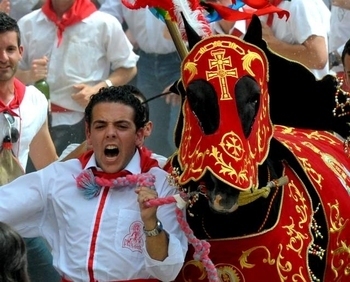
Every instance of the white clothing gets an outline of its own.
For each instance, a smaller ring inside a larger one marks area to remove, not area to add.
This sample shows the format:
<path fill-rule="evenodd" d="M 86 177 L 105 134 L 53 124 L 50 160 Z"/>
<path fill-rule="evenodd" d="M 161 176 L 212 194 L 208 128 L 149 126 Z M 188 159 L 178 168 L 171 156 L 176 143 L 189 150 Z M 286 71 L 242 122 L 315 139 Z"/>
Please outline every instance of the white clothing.
<path fill-rule="evenodd" d="M 39 2 L 39 0 L 11 0 L 10 3 L 10 16 L 18 21 L 19 19 L 25 15 L 30 13 L 33 9 Z"/>
<path fill-rule="evenodd" d="M 51 102 L 64 108 L 74 111 L 65 113 L 53 113 L 52 118 L 52 126 L 56 126 L 62 124 L 75 124 L 80 121 L 83 117 L 84 108 L 74 101 L 70 96 L 78 91 L 73 88 L 74 84 L 84 83 L 92 86 L 107 78 L 110 74 L 110 70 L 115 70 L 121 67 L 129 68 L 135 67 L 138 57 L 132 50 L 132 46 L 126 37 L 119 22 L 112 16 L 99 11 L 93 13 L 81 22 L 68 27 L 64 30 L 61 45 L 57 47 L 58 40 L 57 35 L 57 28 L 55 24 L 47 19 L 43 12 L 39 9 L 21 18 L 18 23 L 21 33 L 22 44 L 24 47 L 23 58 L 20 63 L 19 68 L 25 70 L 30 69 L 32 61 L 45 55 L 49 57 L 49 65 L 47 81 L 50 87 L 50 94 Z"/>
<path fill-rule="evenodd" d="M 350 39 L 350 10 L 338 7 L 333 5 L 331 8 L 331 16 L 330 21 L 331 31 L 329 35 L 329 53 L 336 50 L 340 56 L 343 51 L 345 43 Z M 343 71 L 343 64 L 331 68 L 336 72 Z"/>
<path fill-rule="evenodd" d="M 48 105 L 46 97 L 37 89 L 33 86 L 27 86 L 25 92 L 24 97 L 18 109 L 12 109 L 20 117 L 14 117 L 15 119 L 14 127 L 18 129 L 20 133 L 19 140 L 13 144 L 13 150 L 14 154 L 18 159 L 23 169 L 25 170 L 27 164 L 29 151 L 29 146 L 31 142 L 41 128 L 45 122 L 47 118 L 47 109 Z M 0 112 L 0 137 L 1 143 L 5 136 L 9 134 L 9 126 L 3 114 Z"/>
<path fill-rule="evenodd" d="M 109 190 L 103 187 L 100 194 L 92 199 L 88 200 L 83 197 L 82 191 L 77 188 L 75 179 L 82 171 L 81 163 L 76 158 L 65 162 L 56 162 L 39 171 L 25 175 L 0 188 L 0 221 L 6 222 L 16 229 L 20 234 L 27 237 L 36 236 L 44 236 L 52 248 L 53 264 L 66 279 L 76 282 L 83 282 L 90 281 L 88 267 L 92 261 L 94 280 L 99 282 L 153 277 L 163 281 L 169 281 L 174 280 L 182 266 L 187 249 L 187 240 L 176 219 L 175 204 L 165 205 L 158 208 L 157 214 L 165 229 L 169 234 L 169 240 L 168 257 L 163 261 L 157 261 L 150 258 L 145 248 L 145 237 L 143 233 L 137 194 L 133 191 L 135 187 L 123 187 Z M 166 172 L 159 168 L 152 168 L 149 172 L 156 176 L 155 187 L 160 198 L 176 193 L 176 188 L 169 186 Z M 138 150 L 125 169 L 135 174 L 140 173 L 140 156 Z M 96 167 L 94 154 L 84 168 Z M 90 245 L 96 237 L 96 245 Z"/>
<path fill-rule="evenodd" d="M 140 49 L 147 53 L 162 54 L 168 54 L 176 51 L 173 41 L 165 38 L 164 36 L 164 32 L 167 28 L 164 22 L 156 17 L 148 8 L 133 10 L 129 9 L 122 4 L 120 0 L 107 0 L 101 5 L 100 10 L 109 13 L 117 18 L 121 22 L 125 21 L 129 29 Z"/>
<path fill-rule="evenodd" d="M 243 38 L 245 33 L 246 33 L 247 28 L 246 25 L 246 21 L 244 20 L 240 20 L 242 21 L 237 21 L 232 27 L 228 33 L 228 34 L 232 34 L 235 29 L 236 29 L 242 34 L 239 38 Z M 216 34 L 225 34 L 218 21 L 216 21 L 211 23 L 210 22 L 210 27 L 213 33 Z"/>
<path fill-rule="evenodd" d="M 326 48 L 328 48 L 328 33 L 330 29 L 330 12 L 322 0 L 294 0 L 290 1 L 283 1 L 277 6 L 282 9 L 289 11 L 290 15 L 287 21 L 285 17 L 279 19 L 277 15 L 274 15 L 273 22 L 271 27 L 275 37 L 282 41 L 291 44 L 301 44 L 307 40 L 312 35 L 321 36 L 325 38 L 326 44 Z M 328 72 L 328 62 L 322 70 L 314 69 L 310 69 L 318 79 L 323 78 Z M 267 16 L 261 16 L 262 21 L 266 21 Z"/>

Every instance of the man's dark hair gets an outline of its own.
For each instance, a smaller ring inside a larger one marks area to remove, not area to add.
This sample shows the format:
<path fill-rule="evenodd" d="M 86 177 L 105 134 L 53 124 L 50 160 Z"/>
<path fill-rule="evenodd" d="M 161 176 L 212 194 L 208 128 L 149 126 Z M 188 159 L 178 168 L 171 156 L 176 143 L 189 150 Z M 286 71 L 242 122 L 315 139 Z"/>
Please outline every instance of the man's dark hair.
<path fill-rule="evenodd" d="M 344 65 L 345 57 L 346 55 L 350 55 L 350 38 L 346 43 L 342 52 L 342 57 L 341 57 L 343 65 Z"/>
<path fill-rule="evenodd" d="M 17 34 L 17 41 L 18 47 L 21 45 L 20 32 L 18 25 L 16 20 L 12 18 L 5 13 L 4 12 L 0 12 L 0 34 L 11 31 L 15 31 Z"/>
<path fill-rule="evenodd" d="M 27 270 L 27 264 L 26 247 L 24 242 L 21 236 L 8 225 L 0 221 L 0 281 L 12 282 L 29 282 L 29 278 Z"/>
<path fill-rule="evenodd" d="M 130 95 L 132 94 L 134 95 L 141 100 L 142 104 L 145 108 L 145 122 L 146 124 L 149 120 L 149 106 L 147 102 L 145 104 L 145 102 L 147 99 L 141 91 L 136 87 L 132 85 L 124 85 L 124 89 L 125 91 L 130 93 Z"/>
<path fill-rule="evenodd" d="M 134 95 L 129 95 L 132 94 L 129 90 L 130 89 L 128 85 L 122 86 L 114 86 L 101 88 L 98 93 L 91 96 L 88 104 L 85 110 L 85 120 L 90 128 L 92 120 L 92 111 L 95 106 L 100 103 L 120 103 L 132 107 L 134 110 L 135 115 L 134 116 L 134 122 L 137 130 L 145 126 L 146 122 L 147 122 L 145 118 L 146 114 L 146 109 L 138 98 Z"/>

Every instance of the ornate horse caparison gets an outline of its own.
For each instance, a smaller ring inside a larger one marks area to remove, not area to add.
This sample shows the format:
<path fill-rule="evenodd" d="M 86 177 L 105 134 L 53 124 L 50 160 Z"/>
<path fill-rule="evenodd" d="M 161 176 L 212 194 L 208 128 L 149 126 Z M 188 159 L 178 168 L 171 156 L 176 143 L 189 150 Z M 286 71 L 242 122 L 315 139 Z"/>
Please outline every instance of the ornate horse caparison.
<path fill-rule="evenodd" d="M 340 135 L 347 136 L 347 115 L 335 116 L 339 103 L 336 78 L 328 76 L 318 82 L 303 66 L 280 57 L 269 50 L 261 37 L 261 27 L 258 18 L 253 19 L 244 41 L 235 37 L 226 35 L 213 36 L 202 39 L 192 47 L 182 64 L 182 77 L 179 86 L 183 103 L 175 135 L 177 151 L 172 158 L 172 166 L 178 169 L 178 181 L 186 193 L 195 196 L 188 207 L 187 220 L 196 237 L 207 240 L 211 244 L 209 256 L 216 268 L 220 281 L 350 281 L 350 159 L 344 149 L 344 140 Z M 176 281 L 209 281 L 202 263 L 193 259 L 193 248 L 190 247 L 185 264 Z"/>

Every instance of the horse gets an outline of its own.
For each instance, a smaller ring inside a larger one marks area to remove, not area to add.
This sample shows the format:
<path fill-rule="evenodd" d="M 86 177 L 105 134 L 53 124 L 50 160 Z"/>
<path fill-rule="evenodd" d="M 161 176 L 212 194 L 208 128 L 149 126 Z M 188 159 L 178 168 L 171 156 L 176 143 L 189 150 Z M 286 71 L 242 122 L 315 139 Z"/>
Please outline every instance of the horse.
<path fill-rule="evenodd" d="M 203 262 L 194 257 L 195 246 L 190 246 L 183 268 L 175 281 L 261 281 L 262 277 L 271 281 L 350 281 L 350 182 L 350 162 L 347 136 L 349 116 L 343 112 L 347 93 L 342 93 L 338 79 L 330 75 L 319 81 L 303 66 L 271 52 L 262 38 L 260 20 L 254 16 L 244 40 L 228 35 L 218 35 L 205 38 L 198 38 L 183 61 L 181 79 L 176 85 L 182 101 L 182 108 L 175 133 L 175 142 L 178 149 L 171 158 L 171 165 L 182 193 L 186 193 L 189 198 L 187 209 L 187 222 L 196 237 L 210 244 L 209 257 L 216 269 L 217 278 L 211 278 Z"/>

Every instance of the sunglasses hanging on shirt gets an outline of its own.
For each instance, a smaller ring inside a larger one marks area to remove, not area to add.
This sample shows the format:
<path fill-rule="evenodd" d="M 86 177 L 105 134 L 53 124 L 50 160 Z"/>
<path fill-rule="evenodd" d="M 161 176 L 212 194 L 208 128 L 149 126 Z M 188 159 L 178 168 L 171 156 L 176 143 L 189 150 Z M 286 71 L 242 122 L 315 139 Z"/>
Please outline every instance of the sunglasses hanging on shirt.
<path fill-rule="evenodd" d="M 11 142 L 12 143 L 16 143 L 18 140 L 20 135 L 19 131 L 15 126 L 15 119 L 12 115 L 7 112 L 3 112 L 4 117 L 8 124 L 8 133 L 9 134 L 5 135 L 5 139 L 9 140 L 10 138 Z"/>

